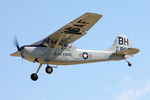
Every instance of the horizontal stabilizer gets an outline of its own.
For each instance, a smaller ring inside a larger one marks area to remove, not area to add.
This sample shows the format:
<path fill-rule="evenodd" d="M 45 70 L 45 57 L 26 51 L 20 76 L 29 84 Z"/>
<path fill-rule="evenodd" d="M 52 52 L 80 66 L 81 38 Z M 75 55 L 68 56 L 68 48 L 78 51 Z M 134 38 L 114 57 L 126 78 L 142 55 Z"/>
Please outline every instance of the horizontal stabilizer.
<path fill-rule="evenodd" d="M 135 48 L 129 48 L 125 50 L 122 50 L 118 52 L 113 53 L 113 54 L 120 55 L 133 55 L 139 52 L 139 49 Z"/>

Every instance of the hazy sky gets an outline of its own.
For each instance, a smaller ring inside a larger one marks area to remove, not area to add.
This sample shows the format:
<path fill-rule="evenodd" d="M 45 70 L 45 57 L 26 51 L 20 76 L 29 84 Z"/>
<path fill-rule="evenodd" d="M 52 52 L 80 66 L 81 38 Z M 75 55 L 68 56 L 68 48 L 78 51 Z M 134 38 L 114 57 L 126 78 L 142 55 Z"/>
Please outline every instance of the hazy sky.
<path fill-rule="evenodd" d="M 4 0 L 0 0 L 0 32 L 1 36 L 0 43 L 1 43 L 0 56 L 1 63 L 0 64 L 0 100 L 149 100 L 150 98 L 150 52 L 149 40 L 150 40 L 150 0 L 71 0 Z M 46 65 L 43 65 L 41 69 L 38 73 L 39 77 L 38 81 L 34 82 L 30 79 L 30 75 L 37 70 L 39 64 L 29 62 L 23 59 L 16 57 L 12 57 L 8 55 L 12 53 L 17 50 L 16 49 L 13 44 L 13 40 L 16 35 L 19 40 L 20 45 L 24 45 L 31 44 L 39 40 L 44 38 L 55 31 L 76 18 L 87 12 L 91 12 L 98 13 L 104 15 L 100 21 L 89 31 L 87 35 L 78 40 L 74 43 L 78 48 L 85 49 L 90 49 L 101 50 L 105 49 L 109 47 L 113 44 L 114 40 L 119 34 L 123 34 L 127 35 L 132 43 L 133 47 L 139 48 L 141 51 L 136 55 L 132 58 L 128 60 L 134 65 L 130 69 L 125 61 L 121 61 L 103 62 L 90 64 L 76 65 L 64 66 L 60 66 L 56 69 L 54 69 L 54 73 L 50 75 L 46 74 L 45 69 Z"/>

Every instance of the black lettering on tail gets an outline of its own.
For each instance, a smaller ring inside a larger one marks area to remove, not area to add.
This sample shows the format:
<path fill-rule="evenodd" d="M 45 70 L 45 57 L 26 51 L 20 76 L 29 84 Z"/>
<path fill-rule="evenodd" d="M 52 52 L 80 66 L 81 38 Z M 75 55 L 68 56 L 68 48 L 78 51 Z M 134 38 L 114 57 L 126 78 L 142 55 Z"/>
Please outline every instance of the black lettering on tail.
<path fill-rule="evenodd" d="M 125 45 L 129 46 L 129 42 L 128 38 L 119 37 L 118 40 L 119 38 L 119 45 Z"/>

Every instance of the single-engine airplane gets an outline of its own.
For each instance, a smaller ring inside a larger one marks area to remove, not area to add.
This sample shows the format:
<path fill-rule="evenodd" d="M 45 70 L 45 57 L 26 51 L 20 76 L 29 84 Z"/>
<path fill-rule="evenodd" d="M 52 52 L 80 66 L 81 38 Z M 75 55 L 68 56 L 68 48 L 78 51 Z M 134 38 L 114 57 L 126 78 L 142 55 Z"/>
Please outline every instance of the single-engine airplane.
<path fill-rule="evenodd" d="M 47 64 L 47 66 L 45 70 L 50 75 L 53 71 L 54 66 L 50 66 L 49 64 L 56 65 L 70 65 L 77 64 L 90 63 L 108 61 L 115 61 L 124 60 L 127 62 L 130 67 L 131 63 L 125 59 L 132 57 L 135 54 L 139 52 L 139 49 L 133 48 L 129 40 L 125 35 L 121 35 L 117 36 L 113 45 L 109 48 L 105 50 L 100 51 L 90 50 L 86 50 L 74 48 L 73 46 L 67 46 L 70 44 L 86 34 L 89 29 L 102 17 L 102 15 L 93 13 L 85 13 L 85 14 L 76 19 L 63 27 L 47 37 L 37 42 L 30 45 L 25 45 L 20 47 L 16 39 L 15 44 L 18 50 L 14 53 L 11 54 L 11 56 L 20 56 L 25 59 L 32 62 L 36 62 L 40 64 L 36 72 L 32 74 L 31 73 L 31 78 L 34 82 L 35 81 L 39 78 L 37 74 L 43 64 Z"/>

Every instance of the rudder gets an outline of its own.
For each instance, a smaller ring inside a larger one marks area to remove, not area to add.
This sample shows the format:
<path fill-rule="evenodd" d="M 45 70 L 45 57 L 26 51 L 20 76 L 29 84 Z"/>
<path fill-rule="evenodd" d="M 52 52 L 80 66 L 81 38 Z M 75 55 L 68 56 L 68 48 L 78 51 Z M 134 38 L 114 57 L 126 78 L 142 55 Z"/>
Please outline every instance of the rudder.
<path fill-rule="evenodd" d="M 116 39 L 115 40 L 114 44 L 109 48 L 108 47 L 107 51 L 118 52 L 122 50 L 125 50 L 129 48 L 132 48 L 132 46 L 127 36 L 123 35 L 118 35 Z"/>

